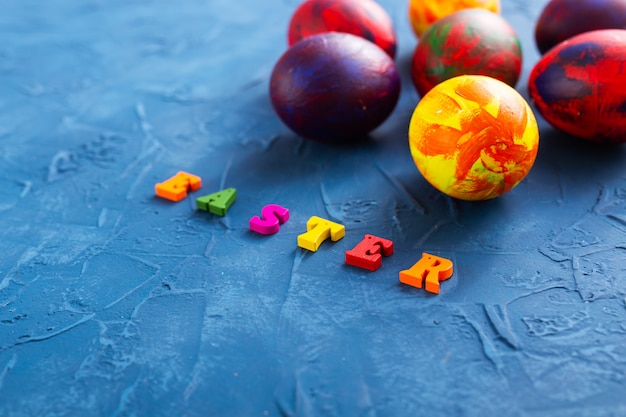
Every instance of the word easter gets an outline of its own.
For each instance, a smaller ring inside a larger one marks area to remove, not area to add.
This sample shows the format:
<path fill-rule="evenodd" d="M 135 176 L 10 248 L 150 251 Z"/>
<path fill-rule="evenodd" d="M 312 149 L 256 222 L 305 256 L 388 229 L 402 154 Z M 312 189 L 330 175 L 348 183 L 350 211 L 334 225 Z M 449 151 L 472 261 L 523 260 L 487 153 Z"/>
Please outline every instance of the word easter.
<path fill-rule="evenodd" d="M 436 294 L 440 293 L 440 282 L 449 279 L 453 274 L 453 262 L 448 259 L 424 253 L 421 259 L 410 268 L 399 273 L 399 278 L 402 283 L 419 288 L 424 287 L 426 291 Z M 382 258 L 393 254 L 394 246 L 392 241 L 372 235 L 366 234 L 363 240 L 353 248 L 345 252 L 345 262 L 350 265 L 372 271 L 379 269 L 382 264 Z M 342 239 L 345 235 L 345 227 L 338 223 L 327 220 L 317 216 L 311 216 L 306 224 L 307 231 L 297 237 L 297 243 L 299 247 L 313 252 L 317 251 L 323 242 L 329 239 L 334 242 Z M 175 176 L 155 185 L 155 191 L 157 196 L 176 202 L 183 200 L 189 191 L 195 191 L 201 188 L 202 182 L 200 177 L 180 170 Z M 280 226 L 289 220 L 289 210 L 277 204 L 270 204 L 263 207 L 260 216 L 253 216 L 249 221 L 250 230 L 263 235 L 269 235 L 278 233 Z M 224 217 L 235 200 L 237 195 L 235 188 L 229 188 L 197 198 L 196 203 L 197 208 Z"/>

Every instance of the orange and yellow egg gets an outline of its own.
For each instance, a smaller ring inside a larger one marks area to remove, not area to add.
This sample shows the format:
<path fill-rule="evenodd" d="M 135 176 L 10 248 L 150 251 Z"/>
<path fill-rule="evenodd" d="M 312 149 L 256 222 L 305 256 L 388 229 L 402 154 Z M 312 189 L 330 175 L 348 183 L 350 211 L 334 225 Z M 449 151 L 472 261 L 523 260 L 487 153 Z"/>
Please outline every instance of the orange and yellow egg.
<path fill-rule="evenodd" d="M 434 87 L 422 98 L 415 109 L 410 122 L 408 135 L 411 153 L 417 167 L 426 180 L 437 189 L 452 197 L 465 200 L 484 200 L 497 197 L 511 190 L 523 180 L 532 168 L 538 151 L 539 135 L 537 123 L 532 111 L 525 99 L 512 87 L 494 78 L 477 75 L 462 75 L 447 80 Z"/>
<path fill-rule="evenodd" d="M 434 0 L 409 0 L 408 13 L 411 24 L 414 31 L 418 37 L 432 24 L 441 18 L 463 9 L 472 8 L 481 8 L 489 10 L 495 13 L 500 13 L 500 0 L 446 0 L 442 1 Z"/>

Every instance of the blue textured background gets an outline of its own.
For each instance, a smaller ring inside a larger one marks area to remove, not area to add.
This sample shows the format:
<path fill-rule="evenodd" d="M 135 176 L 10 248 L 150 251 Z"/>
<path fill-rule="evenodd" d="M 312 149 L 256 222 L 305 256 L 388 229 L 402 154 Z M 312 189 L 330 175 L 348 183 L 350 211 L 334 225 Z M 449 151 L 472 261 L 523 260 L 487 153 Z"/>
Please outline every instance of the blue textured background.
<path fill-rule="evenodd" d="M 418 100 L 408 73 L 416 40 L 408 26 L 405 1 L 379 0 L 395 21 L 399 37 L 398 66 L 404 78 L 399 107 L 366 145 L 340 148 L 303 141 L 282 125 L 269 105 L 268 81 L 273 65 L 286 48 L 287 23 L 298 1 L 166 0 L 6 0 L 0 6 L 0 325 L 0 416 L 7 416 L 486 416 L 604 416 L 625 414 L 626 354 L 626 154 L 623 146 L 598 147 L 558 134 L 540 119 L 542 136 L 538 160 L 523 184 L 499 199 L 480 203 L 459 202 L 440 194 L 423 180 L 410 158 L 406 136 L 410 115 Z M 437 297 L 399 283 L 398 272 L 417 262 L 423 250 L 453 259 L 456 271 Z M 519 33 L 524 50 L 524 73 L 517 89 L 526 96 L 526 76 L 538 58 L 532 35 L 534 22 L 546 1 L 503 0 L 503 14 Z M 344 265 L 344 252 L 357 244 L 366 232 L 394 240 L 396 252 L 374 273 Z M 295 239 L 313 214 L 345 224 L 346 237 L 313 253 L 298 249 Z M 154 197 L 154 186 L 181 169 L 203 177 L 201 190 L 177 204 Z M 264 237 L 248 231 L 248 220 L 270 202 L 290 208 L 291 218 L 276 235 Z M 194 197 L 235 186 L 239 196 L 225 218 L 194 210 Z"/>

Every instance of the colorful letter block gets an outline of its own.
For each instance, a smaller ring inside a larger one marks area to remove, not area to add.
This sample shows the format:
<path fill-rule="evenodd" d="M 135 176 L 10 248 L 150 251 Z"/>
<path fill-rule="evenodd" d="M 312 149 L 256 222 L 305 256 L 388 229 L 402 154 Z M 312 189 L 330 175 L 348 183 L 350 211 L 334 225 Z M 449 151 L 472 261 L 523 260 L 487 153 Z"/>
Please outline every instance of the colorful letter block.
<path fill-rule="evenodd" d="M 223 190 L 197 198 L 196 201 L 197 208 L 201 210 L 207 211 L 220 216 L 225 216 L 228 210 L 235 200 L 237 196 L 236 188 L 228 188 Z"/>
<path fill-rule="evenodd" d="M 202 187 L 201 178 L 183 171 L 179 171 L 176 175 L 161 183 L 157 183 L 155 186 L 155 191 L 157 196 L 176 202 L 180 201 L 186 197 L 188 191 L 195 191 Z"/>
<path fill-rule="evenodd" d="M 382 264 L 382 257 L 393 255 L 393 242 L 389 240 L 377 237 L 369 234 L 365 234 L 364 239 L 356 246 L 353 249 L 346 251 L 345 255 L 347 264 L 373 271 L 377 270 Z"/>
<path fill-rule="evenodd" d="M 249 221 L 249 228 L 251 230 L 264 235 L 276 234 L 280 229 L 280 224 L 284 224 L 289 218 L 289 210 L 277 204 L 270 204 L 263 207 L 261 218 L 258 216 L 253 216 Z"/>
<path fill-rule="evenodd" d="M 451 260 L 426 253 L 422 253 L 422 258 L 409 269 L 400 271 L 399 278 L 402 283 L 419 288 L 424 287 L 426 291 L 436 294 L 440 294 L 440 282 L 449 279 L 453 274 L 453 264 Z M 345 262 L 350 265 L 373 271 L 379 269 L 382 265 L 382 258 L 393 254 L 394 246 L 392 241 L 365 233 L 363 240 L 353 248 L 345 252 Z M 345 227 L 341 224 L 330 221 L 317 216 L 311 216 L 307 222 L 307 231 L 297 237 L 297 246 L 315 253 L 326 239 L 337 241 L 345 237 Z M 203 185 L 200 177 L 180 170 L 176 175 L 161 183 L 155 185 L 156 195 L 163 198 L 176 202 L 184 199 L 189 191 L 196 191 Z M 269 204 L 263 207 L 261 217 L 253 216 L 249 221 L 250 230 L 265 235 L 275 234 L 280 230 L 280 226 L 289 220 L 290 214 L 288 209 L 276 204 Z M 228 188 L 223 190 L 197 198 L 196 203 L 198 209 L 210 212 L 224 217 L 237 196 L 236 188 Z"/>
<path fill-rule="evenodd" d="M 451 260 L 425 253 L 423 253 L 421 259 L 409 269 L 400 272 L 400 282 L 420 288 L 425 284 L 425 290 L 439 295 L 440 289 L 440 281 L 446 280 L 452 276 L 453 272 L 453 263 Z"/>
<path fill-rule="evenodd" d="M 311 251 L 316 252 L 323 241 L 329 238 L 333 241 L 337 241 L 345 236 L 345 228 L 343 225 L 315 216 L 311 216 L 307 222 L 307 232 L 299 235 L 297 239 L 298 246 Z"/>

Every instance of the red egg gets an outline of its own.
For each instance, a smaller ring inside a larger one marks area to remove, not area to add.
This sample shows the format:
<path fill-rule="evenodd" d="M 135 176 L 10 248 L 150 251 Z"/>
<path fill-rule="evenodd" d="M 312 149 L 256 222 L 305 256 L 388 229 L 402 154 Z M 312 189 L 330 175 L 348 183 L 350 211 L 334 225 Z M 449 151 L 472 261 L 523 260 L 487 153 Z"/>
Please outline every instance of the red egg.
<path fill-rule="evenodd" d="M 446 16 L 433 23 L 422 35 L 413 55 L 411 75 L 419 94 L 423 96 L 432 88 L 443 81 L 461 75 L 483 75 L 498 79 L 515 88 L 521 71 L 522 63 L 522 53 L 520 43 L 516 33 L 509 23 L 498 14 L 479 8 L 461 10 Z"/>
<path fill-rule="evenodd" d="M 288 32 L 288 41 L 290 46 L 302 39 L 317 34 L 328 32 L 340 32 L 352 34 L 366 39 L 377 45 L 393 58 L 395 56 L 397 41 L 394 27 L 392 21 L 387 13 L 379 4 L 372 0 L 307 0 L 298 7 L 291 19 Z"/>
<path fill-rule="evenodd" d="M 539 17 L 535 29 L 535 38 L 538 49 L 543 54 L 555 45 L 576 35 L 590 31 L 604 29 L 626 29 L 626 0 L 551 0 L 546 6 Z"/>
<path fill-rule="evenodd" d="M 616 29 L 606 29 L 583 33 L 561 43 L 550 50 L 535 66 L 531 72 L 528 85 L 530 96 L 539 113 L 551 124 L 558 129 L 574 136 L 596 142 L 626 142 L 626 30 Z"/>

